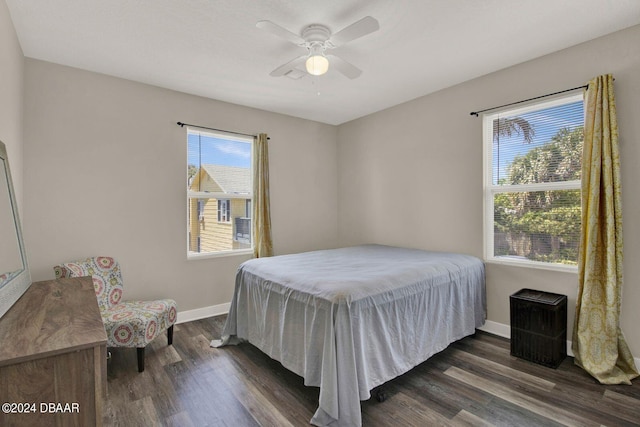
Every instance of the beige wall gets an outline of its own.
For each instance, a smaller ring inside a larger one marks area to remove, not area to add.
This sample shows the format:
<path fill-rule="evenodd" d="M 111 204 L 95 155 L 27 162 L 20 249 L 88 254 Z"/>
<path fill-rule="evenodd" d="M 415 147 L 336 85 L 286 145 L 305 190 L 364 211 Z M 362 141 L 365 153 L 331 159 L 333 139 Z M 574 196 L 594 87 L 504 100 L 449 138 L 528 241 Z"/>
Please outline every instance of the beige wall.
<path fill-rule="evenodd" d="M 180 312 L 231 301 L 236 268 L 248 256 L 237 256 L 187 261 L 186 154 L 186 130 L 175 125 L 179 121 L 248 133 L 265 132 L 270 136 L 271 195 L 274 248 L 278 254 L 332 247 L 337 245 L 337 168 L 336 127 L 180 93 L 116 78 L 27 58 L 25 65 L 25 133 L 24 156 L 29 168 L 24 180 L 25 194 L 24 232 L 34 281 L 53 277 L 52 265 L 60 262 L 93 255 L 110 255 L 119 259 L 123 269 L 126 298 L 151 298 L 163 296 L 176 298 Z"/>
<path fill-rule="evenodd" d="M 437 250 L 462 252 L 483 256 L 482 215 L 482 119 L 470 116 L 469 112 L 582 85 L 597 74 L 614 73 L 617 101 L 622 163 L 624 230 L 625 248 L 625 280 L 622 325 L 635 357 L 640 357 L 640 329 L 635 327 L 640 296 L 640 194 L 637 190 L 640 174 L 640 25 L 626 30 L 461 84 L 340 126 L 338 133 L 339 201 L 339 233 L 341 245 L 374 242 Z M 488 319 L 503 324 L 509 325 L 509 295 L 522 288 L 528 287 L 567 294 L 569 298 L 569 324 L 573 322 L 578 275 L 574 274 L 488 264 L 487 272 Z"/>
<path fill-rule="evenodd" d="M 24 86 L 23 82 L 24 68 L 24 59 L 7 6 L 4 1 L 0 1 L 0 140 L 5 144 L 8 153 L 13 182 L 19 210 L 21 216 L 23 212 L 23 112 Z"/>

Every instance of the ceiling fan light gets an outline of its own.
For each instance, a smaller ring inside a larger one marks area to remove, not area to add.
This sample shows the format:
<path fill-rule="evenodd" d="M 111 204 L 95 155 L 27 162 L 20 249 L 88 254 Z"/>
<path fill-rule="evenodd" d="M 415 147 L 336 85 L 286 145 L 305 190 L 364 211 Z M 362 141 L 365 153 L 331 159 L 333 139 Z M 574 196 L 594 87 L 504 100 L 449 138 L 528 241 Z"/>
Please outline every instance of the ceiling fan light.
<path fill-rule="evenodd" d="M 306 69 L 309 74 L 317 76 L 325 74 L 328 70 L 329 66 L 329 62 L 327 58 L 323 55 L 319 54 L 315 54 L 308 57 L 305 64 L 306 65 Z"/>

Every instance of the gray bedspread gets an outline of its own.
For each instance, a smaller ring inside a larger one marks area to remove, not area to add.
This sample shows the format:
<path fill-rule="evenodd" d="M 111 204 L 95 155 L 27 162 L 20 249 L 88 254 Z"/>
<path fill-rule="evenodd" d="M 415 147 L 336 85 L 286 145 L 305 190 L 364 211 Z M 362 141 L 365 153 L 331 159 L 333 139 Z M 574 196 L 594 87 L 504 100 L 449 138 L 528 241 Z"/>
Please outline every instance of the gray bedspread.
<path fill-rule="evenodd" d="M 473 333 L 486 319 L 486 305 L 484 265 L 478 258 L 466 255 L 375 245 L 359 246 L 248 260 L 239 267 L 236 278 L 235 291 L 221 340 L 214 340 L 210 345 L 217 347 L 246 340 L 293 372 L 303 377 L 306 385 L 320 387 L 319 406 L 311 421 L 314 425 L 347 426 L 361 426 L 360 401 L 369 399 L 373 388 L 406 372 L 453 342 Z"/>

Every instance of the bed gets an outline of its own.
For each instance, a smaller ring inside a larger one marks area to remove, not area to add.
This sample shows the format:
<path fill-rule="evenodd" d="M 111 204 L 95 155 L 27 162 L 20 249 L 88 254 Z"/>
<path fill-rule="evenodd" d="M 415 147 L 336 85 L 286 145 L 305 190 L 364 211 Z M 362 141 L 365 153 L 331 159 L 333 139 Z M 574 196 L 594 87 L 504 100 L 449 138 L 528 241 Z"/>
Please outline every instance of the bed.
<path fill-rule="evenodd" d="M 374 388 L 408 371 L 455 341 L 472 334 L 486 319 L 484 262 L 473 256 L 378 245 L 359 246 L 248 260 L 240 265 L 236 277 L 235 289 L 227 320 L 220 340 L 213 340 L 210 345 L 217 347 L 247 341 L 293 372 L 303 377 L 306 385 L 320 387 L 319 407 L 311 420 L 312 424 L 322 426 L 361 426 L 360 401 L 369 399 Z"/>

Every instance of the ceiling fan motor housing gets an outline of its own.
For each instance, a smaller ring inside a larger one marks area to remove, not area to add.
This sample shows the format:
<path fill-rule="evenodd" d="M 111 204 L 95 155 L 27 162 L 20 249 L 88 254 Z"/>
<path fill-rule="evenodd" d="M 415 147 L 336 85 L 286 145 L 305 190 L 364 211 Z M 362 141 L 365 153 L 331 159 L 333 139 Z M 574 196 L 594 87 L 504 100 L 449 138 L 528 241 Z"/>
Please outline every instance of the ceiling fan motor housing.
<path fill-rule="evenodd" d="M 311 47 L 315 46 L 322 45 L 326 48 L 331 46 L 326 45 L 331 35 L 331 32 L 326 26 L 318 24 L 311 24 L 303 29 L 301 35 L 305 42 L 305 47 Z"/>

